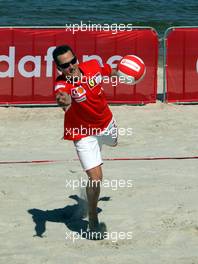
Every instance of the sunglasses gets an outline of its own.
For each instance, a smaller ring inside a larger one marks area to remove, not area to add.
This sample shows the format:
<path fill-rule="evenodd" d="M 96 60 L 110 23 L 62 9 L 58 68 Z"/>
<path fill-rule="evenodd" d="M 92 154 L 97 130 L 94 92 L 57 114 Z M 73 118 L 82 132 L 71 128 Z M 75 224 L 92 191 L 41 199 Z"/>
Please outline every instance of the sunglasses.
<path fill-rule="evenodd" d="M 58 68 L 63 69 L 67 69 L 70 65 L 70 64 L 74 65 L 72 64 L 76 64 L 77 60 L 77 59 L 75 56 L 71 61 L 63 64 L 58 65 Z"/>

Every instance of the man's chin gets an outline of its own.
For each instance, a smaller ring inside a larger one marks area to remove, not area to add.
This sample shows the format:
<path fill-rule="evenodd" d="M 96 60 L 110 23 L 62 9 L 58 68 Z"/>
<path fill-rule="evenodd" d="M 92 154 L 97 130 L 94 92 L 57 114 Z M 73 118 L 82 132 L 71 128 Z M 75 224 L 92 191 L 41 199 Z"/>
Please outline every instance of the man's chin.
<path fill-rule="evenodd" d="M 78 70 L 76 68 L 75 71 L 69 74 L 71 75 L 73 79 L 79 79 L 79 77 Z"/>
<path fill-rule="evenodd" d="M 58 105 L 61 107 L 65 107 L 69 105 L 70 103 L 67 104 L 62 102 L 60 103 L 59 101 Z"/>
<path fill-rule="evenodd" d="M 72 79 L 73 78 L 79 78 L 77 74 L 73 73 L 75 74 L 67 74 L 67 77 Z"/>

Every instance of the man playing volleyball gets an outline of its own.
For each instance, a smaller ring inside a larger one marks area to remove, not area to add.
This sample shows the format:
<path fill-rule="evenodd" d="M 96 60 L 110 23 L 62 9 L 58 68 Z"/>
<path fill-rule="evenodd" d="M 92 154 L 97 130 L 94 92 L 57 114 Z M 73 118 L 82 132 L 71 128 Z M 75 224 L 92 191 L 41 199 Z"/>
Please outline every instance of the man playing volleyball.
<path fill-rule="evenodd" d="M 115 75 L 116 71 L 111 69 L 111 67 L 107 64 L 101 67 L 97 60 L 91 60 L 83 63 L 77 64 L 77 59 L 74 53 L 70 47 L 66 45 L 56 47 L 53 53 L 53 58 L 59 71 L 61 72 L 61 75 L 57 77 L 54 90 L 57 102 L 65 111 L 64 128 L 64 140 L 73 140 L 80 162 L 88 177 L 88 180 L 86 189 L 88 202 L 89 224 L 89 230 L 95 232 L 101 232 L 101 226 L 99 223 L 97 213 L 97 205 L 100 192 L 100 186 L 102 179 L 102 166 L 101 149 L 103 143 L 112 146 L 116 146 L 117 142 L 117 129 L 111 110 L 110 110 L 106 101 L 103 89 L 101 86 L 102 76 L 108 76 Z"/>

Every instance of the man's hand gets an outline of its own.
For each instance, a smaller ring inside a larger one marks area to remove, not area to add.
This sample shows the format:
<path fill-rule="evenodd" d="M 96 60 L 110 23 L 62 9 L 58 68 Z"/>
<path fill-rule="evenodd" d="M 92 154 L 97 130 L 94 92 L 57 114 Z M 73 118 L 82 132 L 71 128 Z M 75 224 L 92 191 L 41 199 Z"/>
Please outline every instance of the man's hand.
<path fill-rule="evenodd" d="M 59 91 L 56 95 L 56 100 L 59 106 L 64 107 L 69 106 L 71 103 L 71 96 L 65 92 L 63 92 Z"/>
<path fill-rule="evenodd" d="M 111 76 L 117 76 L 117 69 L 112 69 Z"/>

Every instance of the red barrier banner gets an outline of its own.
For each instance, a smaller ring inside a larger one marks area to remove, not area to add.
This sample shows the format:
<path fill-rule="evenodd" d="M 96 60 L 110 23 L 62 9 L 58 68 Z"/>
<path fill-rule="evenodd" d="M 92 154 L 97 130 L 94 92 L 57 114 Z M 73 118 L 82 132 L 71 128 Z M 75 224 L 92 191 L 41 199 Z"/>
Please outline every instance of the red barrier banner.
<path fill-rule="evenodd" d="M 56 46 L 66 44 L 72 47 L 78 58 L 79 62 L 95 59 L 110 64 L 114 69 L 118 62 L 124 55 L 131 54 L 137 55 L 145 62 L 147 73 L 141 82 L 134 86 L 123 84 L 114 85 L 105 83 L 103 86 L 109 103 L 133 103 L 137 104 L 146 103 L 153 103 L 156 101 L 157 79 L 158 41 L 156 32 L 152 29 L 148 28 L 142 29 L 134 29 L 130 31 L 118 31 L 117 33 L 110 31 L 77 31 L 74 33 L 63 28 L 0 28 L 0 104 L 48 104 L 55 103 L 53 92 L 53 86 L 57 73 L 52 57 L 52 52 Z"/>
<path fill-rule="evenodd" d="M 198 28 L 170 28 L 168 34 L 166 41 L 166 98 L 167 102 L 198 102 L 198 44 Z"/>

